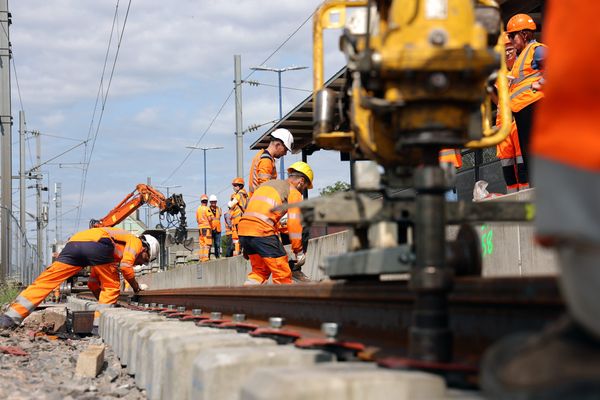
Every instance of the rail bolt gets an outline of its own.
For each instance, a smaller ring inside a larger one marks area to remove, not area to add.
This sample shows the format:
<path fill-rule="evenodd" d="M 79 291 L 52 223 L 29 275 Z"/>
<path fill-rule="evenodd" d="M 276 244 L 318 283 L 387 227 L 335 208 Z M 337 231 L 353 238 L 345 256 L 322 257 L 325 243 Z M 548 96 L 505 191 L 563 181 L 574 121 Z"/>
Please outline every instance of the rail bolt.
<path fill-rule="evenodd" d="M 222 319 L 222 313 L 220 312 L 211 312 L 210 317 L 211 320 L 218 320 Z"/>
<path fill-rule="evenodd" d="M 168 305 L 167 308 L 169 310 L 175 310 L 175 305 Z"/>
<path fill-rule="evenodd" d="M 284 323 L 284 318 L 280 317 L 270 317 L 269 320 L 270 327 L 273 329 L 280 329 L 283 327 Z"/>
<path fill-rule="evenodd" d="M 150 304 L 148 303 L 146 303 L 142 306 L 147 309 L 148 308 L 150 307 Z"/>
<path fill-rule="evenodd" d="M 339 327 L 337 323 L 331 322 L 324 322 L 326 323 L 322 323 L 321 328 L 322 333 L 325 334 L 328 339 L 334 340 L 338 334 L 339 330 Z"/>
<path fill-rule="evenodd" d="M 164 304 L 160 303 L 156 306 L 159 308 L 164 308 Z"/>
<path fill-rule="evenodd" d="M 234 322 L 240 323 L 238 322 L 244 322 L 246 319 L 246 315 L 244 314 L 233 314 L 232 318 Z"/>
<path fill-rule="evenodd" d="M 157 304 L 158 303 L 150 303 L 150 305 L 152 308 L 156 308 Z"/>
<path fill-rule="evenodd" d="M 200 309 L 192 309 L 192 315 L 194 316 L 198 316 L 202 314 L 202 310 Z"/>
<path fill-rule="evenodd" d="M 179 306 L 178 305 L 177 310 L 180 313 L 184 313 L 186 311 L 186 307 L 184 306 Z"/>

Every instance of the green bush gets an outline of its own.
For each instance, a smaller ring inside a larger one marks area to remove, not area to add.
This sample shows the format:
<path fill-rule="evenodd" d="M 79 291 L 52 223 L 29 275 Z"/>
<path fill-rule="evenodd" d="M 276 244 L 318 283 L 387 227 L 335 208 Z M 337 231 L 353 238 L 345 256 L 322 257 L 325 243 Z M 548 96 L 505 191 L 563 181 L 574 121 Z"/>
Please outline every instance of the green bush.
<path fill-rule="evenodd" d="M 5 283 L 0 285 L 0 306 L 7 304 L 11 302 L 16 298 L 20 291 L 19 287 L 13 284 L 9 283 Z"/>

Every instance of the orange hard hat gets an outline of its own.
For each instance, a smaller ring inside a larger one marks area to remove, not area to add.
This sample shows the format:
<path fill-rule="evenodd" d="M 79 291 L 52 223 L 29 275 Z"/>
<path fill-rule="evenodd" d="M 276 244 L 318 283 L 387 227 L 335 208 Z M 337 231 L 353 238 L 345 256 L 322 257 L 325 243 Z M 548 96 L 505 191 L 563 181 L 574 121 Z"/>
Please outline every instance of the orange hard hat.
<path fill-rule="evenodd" d="M 245 184 L 244 179 L 240 177 L 233 178 L 232 185 L 241 185 L 243 186 Z"/>
<path fill-rule="evenodd" d="M 202 194 L 201 197 L 201 202 L 204 201 L 208 201 L 208 196 L 206 194 Z"/>
<path fill-rule="evenodd" d="M 508 22 L 506 31 L 509 33 L 514 32 L 518 32 L 524 30 L 529 30 L 536 31 L 536 24 L 530 16 L 526 14 L 515 14 Z"/>

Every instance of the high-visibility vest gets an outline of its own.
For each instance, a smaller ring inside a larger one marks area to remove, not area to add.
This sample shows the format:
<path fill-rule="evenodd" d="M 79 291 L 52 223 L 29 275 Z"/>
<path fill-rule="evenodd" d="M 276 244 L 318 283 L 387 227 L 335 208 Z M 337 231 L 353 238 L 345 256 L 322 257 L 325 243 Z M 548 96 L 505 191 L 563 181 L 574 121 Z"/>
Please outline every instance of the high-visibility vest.
<path fill-rule="evenodd" d="M 217 206 L 214 210 L 211 206 L 208 211 L 209 212 L 212 218 L 211 222 L 211 226 L 212 230 L 214 230 L 220 233 L 222 229 L 221 222 L 221 218 L 222 212 L 221 208 Z"/>
<path fill-rule="evenodd" d="M 456 149 L 442 149 L 439 153 L 439 163 L 451 163 L 457 168 L 462 167 L 462 158 L 460 150 Z"/>
<path fill-rule="evenodd" d="M 277 173 L 274 159 L 267 151 L 263 149 L 256 154 L 252 161 L 249 174 L 249 188 L 248 186 L 249 196 L 251 197 L 260 184 L 270 180 L 277 179 Z"/>
<path fill-rule="evenodd" d="M 273 208 L 280 205 L 290 203 L 294 203 L 302 201 L 302 194 L 288 182 L 283 180 L 271 180 L 261 185 L 250 199 L 248 206 L 238 226 L 238 235 L 243 236 L 265 237 L 278 234 L 278 229 L 279 221 L 286 212 L 284 211 L 272 211 Z M 287 209 L 288 216 L 287 225 L 288 233 L 293 251 L 296 253 L 302 251 L 302 229 L 300 217 L 300 210 L 295 207 Z"/>
<path fill-rule="evenodd" d="M 236 193 L 232 193 L 230 200 L 237 200 L 237 202 L 229 211 L 234 224 L 238 222 L 241 217 L 247 206 L 249 197 L 247 192 L 243 189 L 241 189 Z"/>
<path fill-rule="evenodd" d="M 516 60 L 511 71 L 511 75 L 514 79 L 511 81 L 509 89 L 511 108 L 513 112 L 518 112 L 527 106 L 535 102 L 544 97 L 543 91 L 534 91 L 531 87 L 532 83 L 538 81 L 542 76 L 541 71 L 532 67 L 535 49 L 540 46 L 547 47 L 539 42 L 532 41 L 526 46 Z"/>
<path fill-rule="evenodd" d="M 201 205 L 197 208 L 196 217 L 199 229 L 211 229 L 212 231 L 212 219 L 210 214 L 209 213 L 209 207 L 204 205 Z"/>
<path fill-rule="evenodd" d="M 71 242 L 96 242 L 104 238 L 109 239 L 114 243 L 114 260 L 123 276 L 126 280 L 130 280 L 135 277 L 135 273 L 133 269 L 137 256 L 144 250 L 141 240 L 136 236 L 127 231 L 118 228 L 110 227 L 102 227 L 100 228 L 92 228 L 75 234 L 68 240 Z"/>

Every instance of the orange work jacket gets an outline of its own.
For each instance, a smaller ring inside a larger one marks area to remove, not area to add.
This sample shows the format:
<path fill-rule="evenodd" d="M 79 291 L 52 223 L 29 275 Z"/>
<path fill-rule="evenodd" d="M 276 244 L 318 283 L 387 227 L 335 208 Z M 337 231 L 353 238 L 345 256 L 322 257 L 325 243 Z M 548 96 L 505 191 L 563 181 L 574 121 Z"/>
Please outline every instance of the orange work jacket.
<path fill-rule="evenodd" d="M 69 241 L 82 242 L 96 242 L 103 238 L 108 238 L 115 244 L 114 253 L 114 257 L 115 263 L 125 279 L 129 281 L 135 277 L 135 273 L 133 269 L 137 257 L 144 249 L 141 240 L 136 236 L 124 230 L 110 227 L 104 227 L 100 228 L 94 228 L 79 232 L 72 236 Z"/>
<path fill-rule="evenodd" d="M 240 189 L 237 193 L 233 193 L 230 198 L 232 200 L 237 200 L 237 203 L 229 210 L 233 223 L 233 224 L 237 224 L 246 208 L 248 203 L 249 195 L 244 189 Z"/>
<path fill-rule="evenodd" d="M 264 237 L 278 234 L 278 225 L 280 220 L 286 211 L 272 211 L 273 208 L 279 205 L 298 202 L 302 201 L 302 194 L 287 181 L 277 179 L 266 182 L 259 187 L 251 198 L 247 208 L 238 226 L 238 235 L 243 236 Z M 302 229 L 300 217 L 300 210 L 294 207 L 287 210 L 288 218 L 287 227 L 292 249 L 295 253 L 302 252 Z"/>
<path fill-rule="evenodd" d="M 209 206 L 200 205 L 197 209 L 196 213 L 196 217 L 199 229 L 211 229 L 212 231 L 212 219 L 211 214 L 209 211 Z"/>
<path fill-rule="evenodd" d="M 462 167 L 462 157 L 459 149 L 442 149 L 439 153 L 439 163 L 452 163 L 457 168 Z"/>
<path fill-rule="evenodd" d="M 208 211 L 211 217 L 211 229 L 220 233 L 222 231 L 221 220 L 222 212 L 221 208 L 217 206 L 213 210 L 213 208 L 209 206 L 209 210 Z"/>
<path fill-rule="evenodd" d="M 540 79 L 542 75 L 541 70 L 534 69 L 532 65 L 535 49 L 540 46 L 547 47 L 541 43 L 532 41 L 525 47 L 514 63 L 510 74 L 514 79 L 510 82 L 509 91 L 511 108 L 513 112 L 518 112 L 527 106 L 539 100 L 544 97 L 543 91 L 534 91 L 531 87 L 532 84 Z"/>
<path fill-rule="evenodd" d="M 249 186 L 248 188 L 250 198 L 258 187 L 258 186 L 267 181 L 277 179 L 277 173 L 274 159 L 267 151 L 263 149 L 256 154 L 252 161 L 249 174 Z"/>

